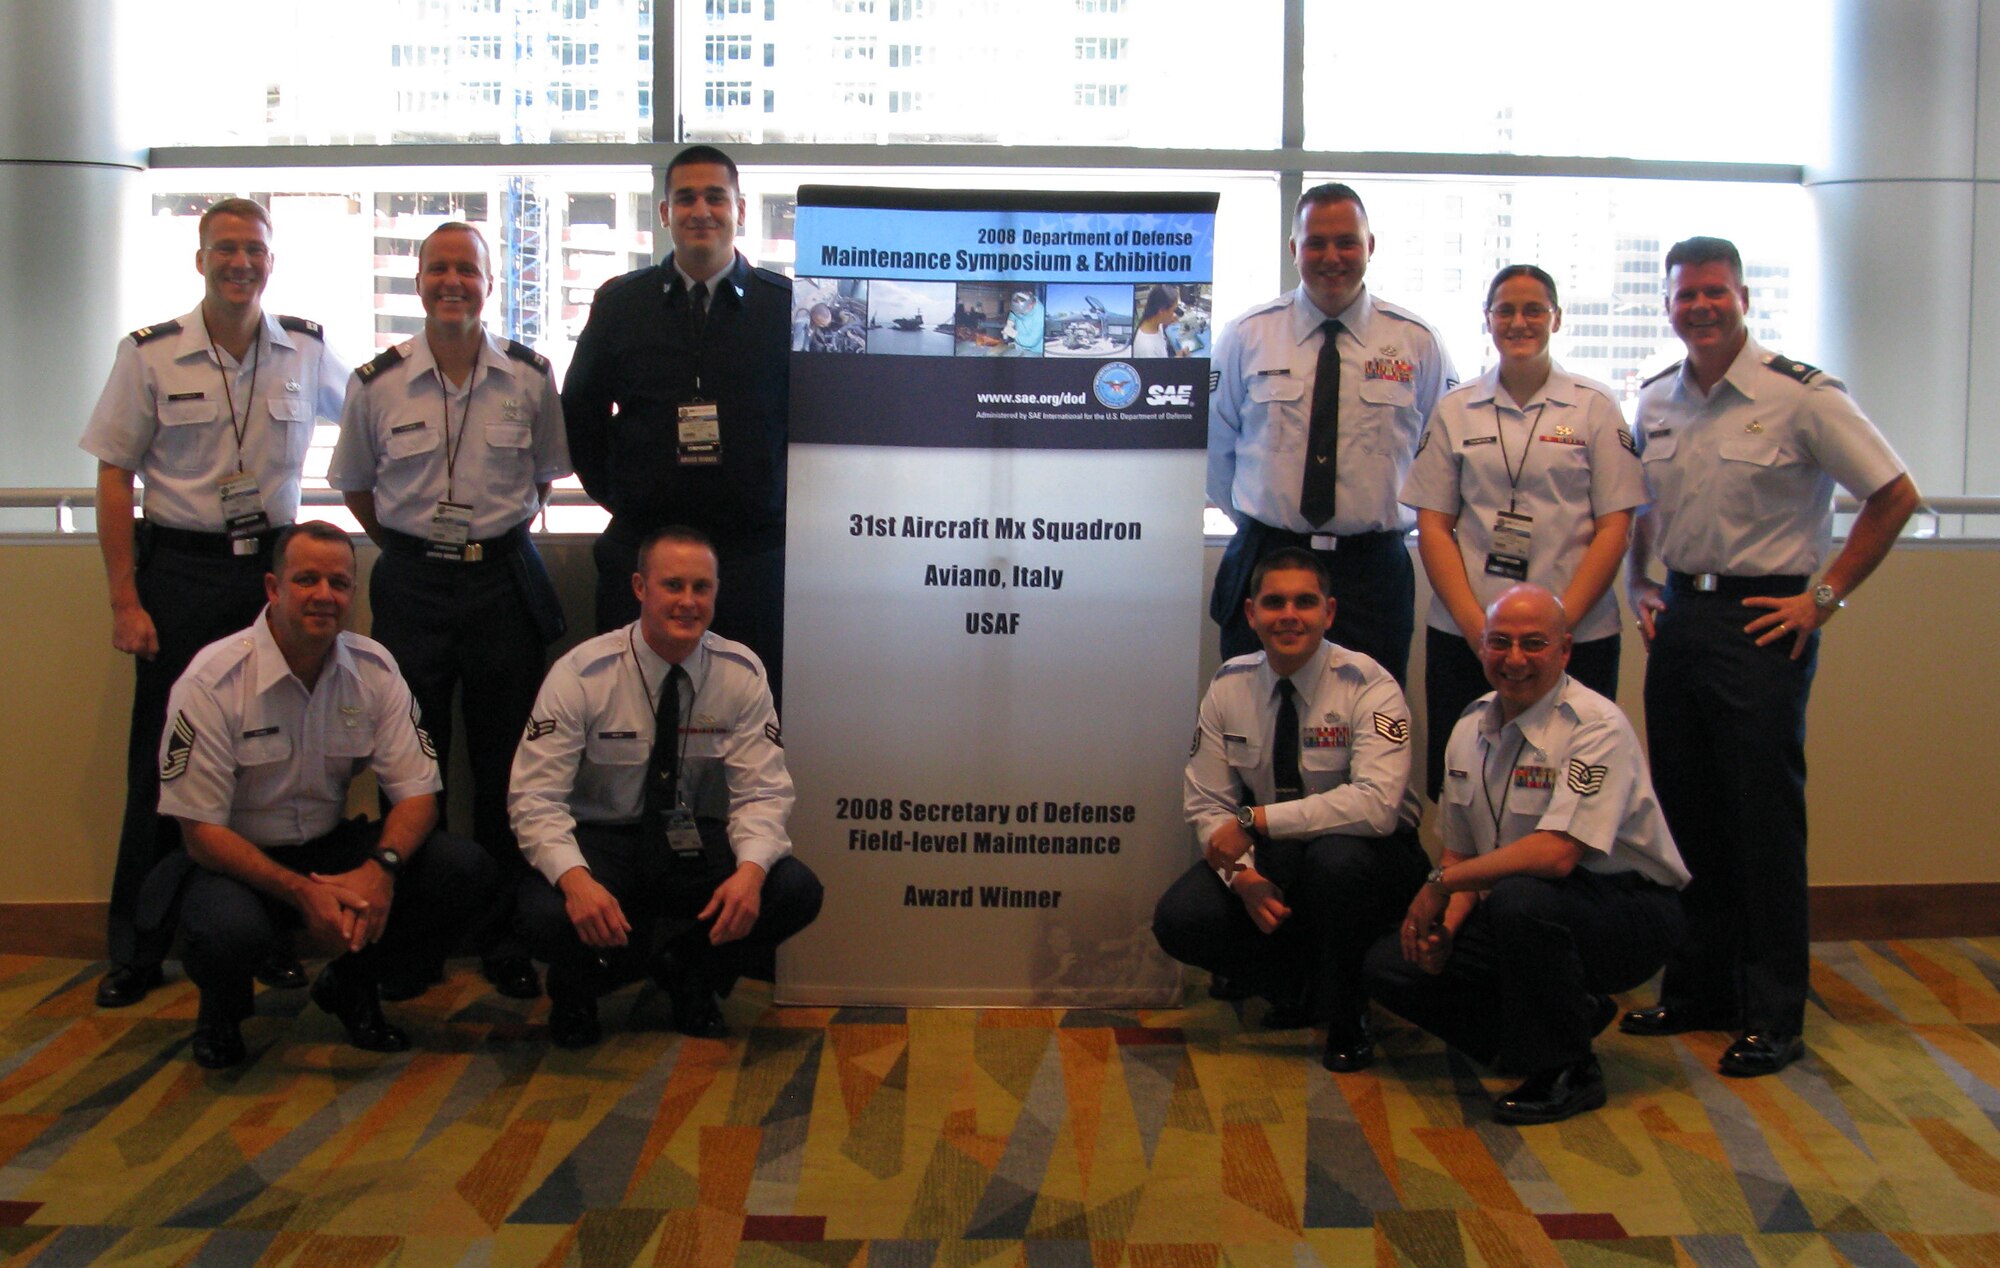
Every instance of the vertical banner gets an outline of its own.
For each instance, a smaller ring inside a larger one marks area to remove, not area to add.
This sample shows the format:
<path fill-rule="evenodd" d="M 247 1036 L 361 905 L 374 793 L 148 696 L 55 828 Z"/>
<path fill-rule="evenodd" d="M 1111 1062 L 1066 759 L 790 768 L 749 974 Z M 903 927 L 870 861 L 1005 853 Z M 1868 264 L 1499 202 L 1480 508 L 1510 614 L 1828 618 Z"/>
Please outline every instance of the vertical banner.
<path fill-rule="evenodd" d="M 821 919 L 781 950 L 777 998 L 803 1004 L 1144 1006 L 1175 1001 L 1180 975 L 1150 936 L 1152 905 L 1193 856 L 1181 809 L 1181 779 L 1199 694 L 1203 503 L 1214 195 L 959 192 L 805 187 L 799 192 L 791 386 L 784 733 L 799 798 L 790 823 L 796 850 L 826 884 Z"/>

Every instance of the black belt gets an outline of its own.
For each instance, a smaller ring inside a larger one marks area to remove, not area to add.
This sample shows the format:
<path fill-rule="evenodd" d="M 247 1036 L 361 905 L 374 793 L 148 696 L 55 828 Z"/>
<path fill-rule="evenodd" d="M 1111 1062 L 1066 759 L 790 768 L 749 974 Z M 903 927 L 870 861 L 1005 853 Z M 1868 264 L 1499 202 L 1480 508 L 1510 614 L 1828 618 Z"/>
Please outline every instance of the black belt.
<path fill-rule="evenodd" d="M 1407 532 L 1400 529 L 1378 530 L 1348 534 L 1302 533 L 1259 524 L 1265 531 L 1264 553 L 1287 545 L 1324 552 L 1377 551 L 1393 546 L 1400 548 Z"/>
<path fill-rule="evenodd" d="M 144 519 L 140 527 L 153 549 L 165 548 L 179 553 L 231 557 L 248 557 L 267 555 L 272 545 L 285 526 L 268 528 L 257 534 L 240 540 L 256 542 L 255 552 L 241 556 L 237 556 L 234 537 L 225 532 L 209 532 L 175 528 Z"/>
<path fill-rule="evenodd" d="M 459 553 L 457 558 L 432 554 L 433 545 L 429 540 L 382 526 L 378 528 L 377 539 L 383 550 L 390 553 L 449 564 L 491 562 L 508 558 L 517 552 L 528 537 L 528 520 L 524 520 L 505 533 L 495 537 L 473 541 L 455 548 Z"/>
<path fill-rule="evenodd" d="M 1668 589 L 1677 594 L 1711 594 L 1725 598 L 1795 595 L 1804 591 L 1808 578 L 1802 575 L 1734 576 L 1715 574 L 1692 574 L 1671 570 L 1668 574 Z"/>

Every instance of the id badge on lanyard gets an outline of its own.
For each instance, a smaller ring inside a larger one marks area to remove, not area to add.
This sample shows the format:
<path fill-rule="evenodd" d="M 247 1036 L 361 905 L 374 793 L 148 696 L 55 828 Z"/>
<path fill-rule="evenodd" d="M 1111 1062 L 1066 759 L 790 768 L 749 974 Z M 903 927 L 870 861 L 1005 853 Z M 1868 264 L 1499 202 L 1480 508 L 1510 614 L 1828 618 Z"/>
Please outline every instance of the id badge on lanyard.
<path fill-rule="evenodd" d="M 692 812 L 683 804 L 675 807 L 667 816 L 665 822 L 665 833 L 668 846 L 677 861 L 684 864 L 699 862 L 703 856 L 703 844 Z"/>
<path fill-rule="evenodd" d="M 239 472 L 219 480 L 218 490 L 225 527 L 234 556 L 256 555 L 260 536 L 270 529 L 270 521 L 261 499 L 261 495 L 256 476 L 247 472 Z"/>
<path fill-rule="evenodd" d="M 473 510 L 472 505 L 441 499 L 437 504 L 430 526 L 425 552 L 427 558 L 455 561 L 477 561 L 480 548 L 469 544 Z"/>
<path fill-rule="evenodd" d="M 1487 557 L 1484 570 L 1488 574 L 1518 581 L 1527 580 L 1532 534 L 1532 517 L 1510 511 L 1502 511 L 1497 514 L 1492 533 L 1492 548 Z"/>
<path fill-rule="evenodd" d="M 677 464 L 684 467 L 721 465 L 722 459 L 717 403 L 711 401 L 696 400 L 679 406 L 677 424 Z"/>

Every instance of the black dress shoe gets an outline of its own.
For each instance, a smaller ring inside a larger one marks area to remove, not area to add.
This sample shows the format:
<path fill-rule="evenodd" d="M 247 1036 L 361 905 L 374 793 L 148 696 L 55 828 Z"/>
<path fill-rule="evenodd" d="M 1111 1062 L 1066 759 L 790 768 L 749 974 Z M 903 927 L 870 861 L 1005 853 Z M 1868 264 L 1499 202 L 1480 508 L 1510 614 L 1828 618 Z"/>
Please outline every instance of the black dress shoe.
<path fill-rule="evenodd" d="M 1626 1012 L 1620 1020 L 1620 1029 L 1623 1033 L 1651 1037 L 1668 1036 L 1697 1031 L 1730 1029 L 1731 1025 L 1723 1018 L 1706 1010 L 1690 1005 L 1671 1005 L 1662 1003 L 1646 1008 Z"/>
<path fill-rule="evenodd" d="M 279 951 L 273 953 L 253 971 L 255 978 L 267 987 L 275 989 L 299 989 L 308 986 L 308 978 L 302 965 L 298 959 L 287 952 Z"/>
<path fill-rule="evenodd" d="M 95 1004 L 101 1008 L 122 1008 L 137 1003 L 153 988 L 163 984 L 163 974 L 159 965 L 137 967 L 114 965 L 99 982 L 95 995 Z"/>
<path fill-rule="evenodd" d="M 1805 1049 L 1801 1035 L 1770 1032 L 1751 1032 L 1744 1035 L 1729 1046 L 1719 1061 L 1718 1071 L 1725 1076 L 1740 1078 L 1760 1077 L 1777 1073 L 1803 1056 Z"/>
<path fill-rule="evenodd" d="M 1209 998 L 1224 1002 L 1234 1002 L 1250 998 L 1253 992 L 1237 980 L 1218 974 L 1211 977 L 1207 990 Z"/>
<path fill-rule="evenodd" d="M 595 999 L 586 998 L 579 1000 L 565 1000 L 552 1003 L 547 1029 L 550 1040 L 556 1047 L 568 1050 L 576 1050 L 594 1046 L 601 1041 L 602 1035 Z"/>
<path fill-rule="evenodd" d="M 230 1068 L 241 1063 L 247 1058 L 247 1049 L 241 1034 L 238 1010 L 220 1003 L 219 996 L 204 995 L 199 1006 L 190 1052 L 197 1065 L 210 1070 Z"/>
<path fill-rule="evenodd" d="M 1493 1117 L 1498 1122 L 1512 1124 L 1537 1124 L 1557 1122 L 1603 1106 L 1607 1098 L 1601 1067 L 1593 1054 L 1574 1063 L 1536 1074 L 1494 1102 Z"/>
<path fill-rule="evenodd" d="M 376 987 L 372 984 L 355 983 L 344 977 L 335 963 L 329 963 L 312 986 L 311 999 L 315 1004 L 341 1021 L 351 1045 L 369 1051 L 389 1053 L 408 1050 L 411 1045 L 408 1035 L 401 1029 L 387 1022 L 382 1013 Z"/>
<path fill-rule="evenodd" d="M 387 1002 L 402 1002 L 420 997 L 445 979 L 442 965 L 404 966 L 385 974 L 378 987 L 378 999 Z"/>
<path fill-rule="evenodd" d="M 1352 1073 L 1367 1069 L 1373 1064 L 1374 1050 L 1368 1025 L 1364 1017 L 1351 1027 L 1329 1027 L 1326 1044 L 1322 1058 L 1323 1067 L 1333 1073 Z"/>
<path fill-rule="evenodd" d="M 1616 1002 L 1612 997 L 1604 995 L 1591 995 L 1589 1029 L 1593 1038 L 1602 1032 L 1618 1014 L 1618 1008 Z"/>
<path fill-rule="evenodd" d="M 729 1033 L 711 986 L 698 968 L 668 952 L 662 956 L 655 973 L 655 979 L 668 996 L 673 1010 L 673 1029 L 684 1035 L 701 1038 L 723 1038 Z"/>
<path fill-rule="evenodd" d="M 538 998 L 542 992 L 541 981 L 531 960 L 523 956 L 513 956 L 482 962 L 481 973 L 502 996 L 515 999 L 529 1000 Z"/>

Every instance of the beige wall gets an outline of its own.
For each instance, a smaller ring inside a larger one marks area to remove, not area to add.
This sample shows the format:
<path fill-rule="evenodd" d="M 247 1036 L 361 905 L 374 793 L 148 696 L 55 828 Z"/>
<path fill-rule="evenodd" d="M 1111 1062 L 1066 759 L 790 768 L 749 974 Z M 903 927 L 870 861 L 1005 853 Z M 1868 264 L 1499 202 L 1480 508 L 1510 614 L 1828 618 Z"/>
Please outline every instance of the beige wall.
<path fill-rule="evenodd" d="M 2000 880 L 2000 857 L 1984 804 L 1969 796 L 2000 774 L 1983 727 L 2000 695 L 2000 656 L 1984 646 L 2000 581 L 2000 547 L 1929 547 L 1919 544 L 1898 549 L 1827 634 L 1813 704 L 1809 748 L 1814 881 L 1819 884 L 1882 884 Z M 0 850 L 0 903 L 101 901 L 107 896 L 122 795 L 123 755 L 131 686 L 129 664 L 109 647 L 102 573 L 93 538 L 0 545 L 0 659 L 6 688 L 0 691 L 0 823 L 8 824 Z M 588 631 L 591 575 L 587 542 L 561 540 L 543 548 L 569 608 L 574 638 Z M 1621 699 L 1637 719 L 1645 656 L 1628 636 Z M 1205 671 L 1216 663 L 1214 628 L 1207 620 Z M 1411 686 L 1421 698 L 1421 638 Z M 1202 684 L 1188 683 L 1189 719 Z M 366 603 L 358 605 L 356 628 L 367 629 Z"/>

